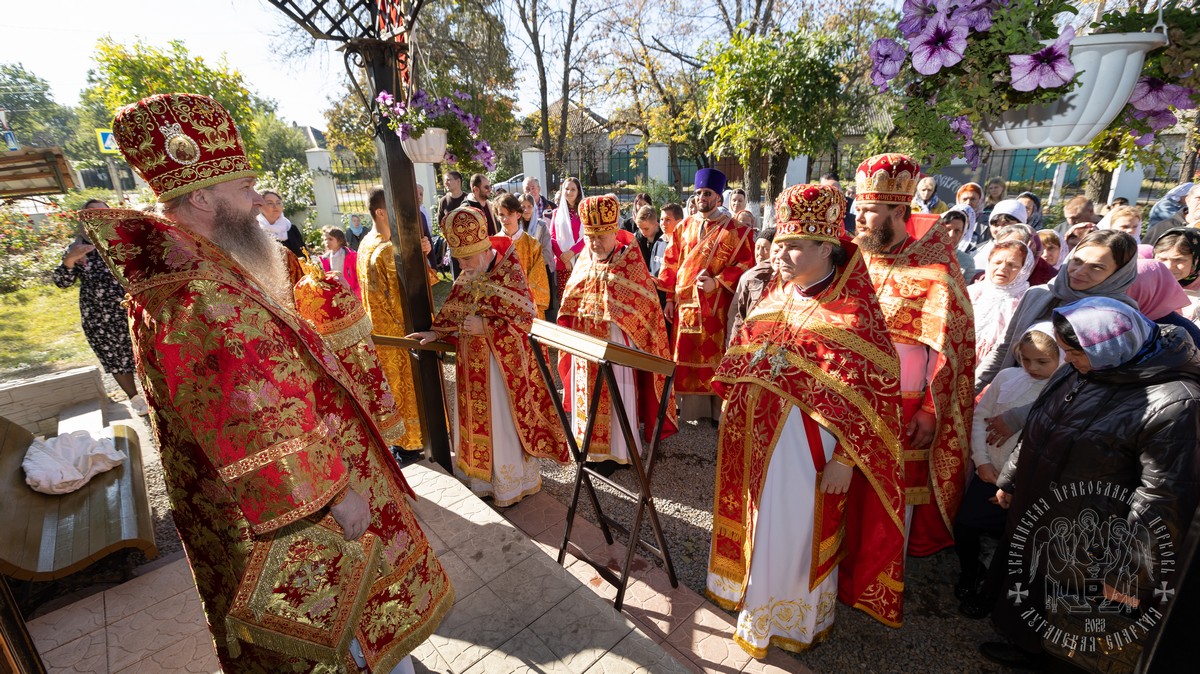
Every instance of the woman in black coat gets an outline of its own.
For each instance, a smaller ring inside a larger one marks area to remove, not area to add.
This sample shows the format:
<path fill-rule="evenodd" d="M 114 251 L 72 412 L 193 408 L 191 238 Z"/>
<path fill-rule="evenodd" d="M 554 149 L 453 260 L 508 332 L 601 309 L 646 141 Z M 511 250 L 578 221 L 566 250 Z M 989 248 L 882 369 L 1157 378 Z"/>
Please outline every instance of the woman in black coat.
<path fill-rule="evenodd" d="M 983 643 L 980 651 L 989 659 L 1010 666 L 1029 666 L 1049 652 L 1089 671 L 1131 671 L 1146 637 L 1146 629 L 1129 627 L 1139 620 L 1151 629 L 1180 580 L 1172 561 L 1200 501 L 1200 353 L 1189 337 L 1175 326 L 1157 326 L 1127 304 L 1095 296 L 1055 309 L 1052 321 L 1067 365 L 1059 368 L 1032 407 L 1018 446 L 997 481 L 999 503 L 1009 508 L 1006 543 L 999 548 L 993 567 L 1004 570 L 992 619 L 1010 643 Z"/>

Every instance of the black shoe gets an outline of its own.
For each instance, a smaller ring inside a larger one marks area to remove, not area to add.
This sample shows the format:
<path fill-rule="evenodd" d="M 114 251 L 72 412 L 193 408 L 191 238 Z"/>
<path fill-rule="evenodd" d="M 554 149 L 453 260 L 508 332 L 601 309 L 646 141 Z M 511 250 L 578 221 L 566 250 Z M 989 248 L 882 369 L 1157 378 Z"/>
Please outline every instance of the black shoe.
<path fill-rule="evenodd" d="M 963 571 L 960 575 L 954 589 L 954 594 L 957 599 L 961 600 L 965 600 L 977 594 L 979 590 L 980 579 L 986 575 L 987 569 L 982 565 L 980 565 L 972 572 Z"/>
<path fill-rule="evenodd" d="M 995 603 L 995 598 L 984 594 L 973 593 L 963 599 L 958 608 L 960 614 L 971 619 L 981 619 L 989 615 Z"/>
<path fill-rule="evenodd" d="M 601 476 L 610 477 L 623 465 L 613 460 L 607 460 L 599 462 L 586 462 L 585 466 Z"/>
<path fill-rule="evenodd" d="M 978 650 L 983 657 L 992 662 L 1006 667 L 1030 669 L 1037 671 L 1041 669 L 1045 661 L 1045 655 L 1028 653 L 1007 642 L 985 642 L 979 646 Z"/>
<path fill-rule="evenodd" d="M 418 462 L 424 458 L 424 450 L 407 450 L 398 446 L 392 446 L 391 450 L 398 463 L 402 467 Z"/>

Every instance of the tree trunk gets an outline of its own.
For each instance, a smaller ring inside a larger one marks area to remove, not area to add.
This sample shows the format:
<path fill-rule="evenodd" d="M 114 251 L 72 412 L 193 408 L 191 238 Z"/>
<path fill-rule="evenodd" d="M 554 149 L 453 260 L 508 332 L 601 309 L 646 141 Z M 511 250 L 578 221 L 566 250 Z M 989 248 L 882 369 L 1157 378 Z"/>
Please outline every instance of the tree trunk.
<path fill-rule="evenodd" d="M 572 67 L 571 58 L 576 26 L 576 12 L 578 0 L 571 0 L 567 19 L 565 40 L 563 46 L 563 69 L 562 78 L 560 122 L 555 150 L 556 164 L 561 167 L 563 163 L 569 111 L 569 103 L 570 71 Z M 582 78 L 579 86 L 582 92 Z M 578 103 L 582 109 L 582 99 Z"/>
<path fill-rule="evenodd" d="M 763 204 L 773 204 L 783 188 L 783 183 L 786 176 L 787 168 L 790 158 L 790 154 L 786 152 L 777 152 L 771 154 L 769 158 L 767 182 L 767 191 L 765 195 L 766 200 Z"/>
<path fill-rule="evenodd" d="M 744 187 L 748 203 L 761 203 L 763 195 L 762 190 L 762 163 L 763 149 L 760 143 L 756 142 L 751 146 L 746 164 L 744 168 Z"/>
<path fill-rule="evenodd" d="M 677 194 L 682 194 L 682 180 L 681 167 L 677 143 L 672 142 L 668 144 L 669 158 L 672 178 L 671 184 Z"/>
<path fill-rule="evenodd" d="M 1112 162 L 1115 158 L 1119 149 L 1119 139 L 1111 137 L 1101 148 L 1087 159 L 1088 173 L 1085 189 L 1085 196 L 1098 206 L 1102 204 L 1106 204 L 1112 181 L 1113 173 L 1112 169 L 1106 170 L 1101 168 L 1102 163 Z"/>
<path fill-rule="evenodd" d="M 1199 116 L 1192 126 L 1185 140 L 1184 151 L 1182 156 L 1179 183 L 1194 181 L 1198 168 L 1198 155 L 1200 155 L 1200 118 Z"/>

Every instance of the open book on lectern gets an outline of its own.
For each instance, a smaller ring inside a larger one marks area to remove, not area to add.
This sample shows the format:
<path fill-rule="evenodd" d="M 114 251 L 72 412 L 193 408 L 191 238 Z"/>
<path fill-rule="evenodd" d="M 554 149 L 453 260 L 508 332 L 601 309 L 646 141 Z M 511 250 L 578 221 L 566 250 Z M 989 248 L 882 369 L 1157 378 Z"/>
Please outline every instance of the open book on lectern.
<path fill-rule="evenodd" d="M 637 370 L 668 376 L 673 374 L 675 366 L 674 362 L 628 346 L 618 344 L 583 333 L 545 320 L 535 319 L 530 334 L 543 344 L 585 359 L 593 362 L 605 360 L 615 365 L 630 367 Z"/>

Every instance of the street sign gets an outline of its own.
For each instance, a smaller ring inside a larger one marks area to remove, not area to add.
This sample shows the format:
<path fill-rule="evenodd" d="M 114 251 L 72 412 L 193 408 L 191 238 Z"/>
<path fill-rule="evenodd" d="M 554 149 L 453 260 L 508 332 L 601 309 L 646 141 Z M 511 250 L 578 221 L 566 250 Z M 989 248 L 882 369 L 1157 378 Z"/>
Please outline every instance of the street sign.
<path fill-rule="evenodd" d="M 9 151 L 17 151 L 21 148 L 17 141 L 14 133 L 10 130 L 3 131 L 3 135 Z"/>
<path fill-rule="evenodd" d="M 97 137 L 100 153 L 117 155 L 120 154 L 119 146 L 111 129 L 100 129 L 95 129 Z"/>

